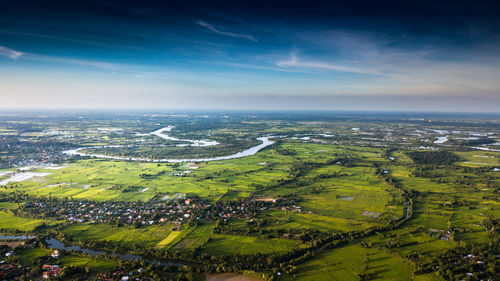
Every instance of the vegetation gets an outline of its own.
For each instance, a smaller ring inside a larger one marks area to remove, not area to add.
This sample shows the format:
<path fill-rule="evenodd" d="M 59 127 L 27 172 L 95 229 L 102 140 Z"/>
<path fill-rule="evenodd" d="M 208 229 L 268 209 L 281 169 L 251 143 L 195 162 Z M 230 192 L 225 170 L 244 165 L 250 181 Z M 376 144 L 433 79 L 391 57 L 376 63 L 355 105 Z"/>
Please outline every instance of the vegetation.
<path fill-rule="evenodd" d="M 500 154 L 494 142 L 464 142 L 469 134 L 498 135 L 498 120 L 469 120 L 467 124 L 445 119 L 430 124 L 404 119 L 321 118 L 313 122 L 273 116 L 254 118 L 238 115 L 232 120 L 215 115 L 205 119 L 125 116 L 115 119 L 103 116 L 81 123 L 63 118 L 50 121 L 35 118 L 26 123 L 19 121 L 0 122 L 0 132 L 13 132 L 31 142 L 60 149 L 80 147 L 111 156 L 129 156 L 151 158 L 174 157 L 184 158 L 228 155 L 258 144 L 256 137 L 274 135 L 274 144 L 251 156 L 229 160 L 170 163 L 113 160 L 62 155 L 56 150 L 50 154 L 52 165 L 40 164 L 37 148 L 18 147 L 15 153 L 3 152 L 4 169 L 0 170 L 0 232 L 4 234 L 28 234 L 37 236 L 25 243 L 7 244 L 10 238 L 3 239 L 4 254 L 13 251 L 10 261 L 39 269 L 44 262 L 63 266 L 65 276 L 83 276 L 89 278 L 127 271 L 140 278 L 195 280 L 212 273 L 236 273 L 268 280 L 492 280 L 500 269 L 496 257 L 499 253 Z M 61 258 L 53 259 L 47 241 L 50 236 L 67 245 L 103 251 L 98 255 L 62 249 Z M 171 134 L 179 140 L 169 141 L 148 133 L 171 124 L 176 125 Z M 220 143 L 212 148 L 178 146 L 184 140 L 213 140 Z M 446 131 L 451 142 L 444 144 L 434 144 L 436 136 Z M 53 130 L 71 132 L 72 137 L 59 138 L 61 134 L 47 134 Z M 19 273 L 26 278 L 40 277 L 40 271 Z M 23 155 L 28 155 L 37 163 L 28 168 Z M 119 257 L 115 254 L 134 254 L 136 261 Z M 480 145 L 490 150 L 475 150 L 473 146 Z"/>

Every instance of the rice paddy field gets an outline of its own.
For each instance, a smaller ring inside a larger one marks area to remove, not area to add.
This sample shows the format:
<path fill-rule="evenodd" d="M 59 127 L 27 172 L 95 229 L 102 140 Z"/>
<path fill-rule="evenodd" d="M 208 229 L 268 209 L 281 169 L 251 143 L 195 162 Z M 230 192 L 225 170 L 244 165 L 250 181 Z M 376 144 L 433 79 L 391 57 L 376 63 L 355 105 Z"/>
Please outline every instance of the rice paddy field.
<path fill-rule="evenodd" d="M 212 255 L 232 255 L 236 254 L 241 255 L 252 254 L 281 253 L 285 253 L 292 250 L 297 247 L 299 247 L 299 245 L 296 241 L 284 239 L 261 239 L 254 237 L 238 235 L 221 235 L 217 234 L 212 236 L 208 242 L 203 248 L 203 252 Z"/>
<path fill-rule="evenodd" d="M 294 124 L 244 120 L 244 126 L 248 131 L 224 128 L 193 131 L 179 128 L 176 137 L 193 138 L 203 136 L 239 138 L 274 135 L 273 144 L 250 156 L 230 160 L 163 163 L 101 159 L 93 157 L 70 157 L 55 164 L 5 168 L 0 169 L 0 195 L 10 198 L 0 201 L 0 230 L 1 234 L 28 233 L 39 235 L 56 235 L 67 242 L 84 246 L 99 245 L 107 250 L 138 254 L 156 254 L 175 258 L 190 264 L 222 263 L 215 270 L 223 272 L 228 260 L 236 257 L 238 268 L 251 268 L 260 261 L 258 274 L 272 274 L 276 280 L 451 280 L 435 270 L 421 270 L 446 252 L 467 247 L 495 247 L 495 230 L 489 225 L 499 220 L 500 152 L 448 144 L 427 148 L 440 135 L 431 129 L 408 125 L 375 124 L 368 126 L 358 123 L 298 122 Z M 81 146 L 114 145 L 119 149 L 138 137 L 159 146 L 164 143 L 145 132 L 158 127 L 151 124 L 138 134 L 135 125 L 121 131 L 101 125 L 83 131 L 73 123 L 67 130 L 77 132 L 76 138 L 82 140 Z M 117 261 L 99 260 L 69 252 L 59 260 L 60 264 L 89 268 L 95 273 L 116 268 Z M 50 255 L 51 249 L 37 247 L 19 251 L 19 262 L 33 264 L 35 258 Z M 35 201 L 51 206 L 47 214 L 26 215 L 23 211 Z M 81 212 L 89 212 L 89 205 L 108 203 L 98 210 L 100 217 L 90 213 L 83 219 L 74 218 Z M 68 201 L 84 206 L 61 217 Z M 151 219 L 137 218 L 138 206 L 144 206 Z M 158 207 L 169 209 L 168 215 L 153 216 Z M 106 209 L 126 203 L 128 207 L 113 211 Z M 438 132 L 447 129 L 453 141 L 452 129 L 440 127 Z M 121 221 L 108 218 L 114 213 Z M 31 132 L 26 137 L 41 137 Z M 463 132 L 455 139 L 463 139 Z M 135 220 L 122 220 L 128 216 Z M 448 159 L 438 159 L 445 154 Z"/>
<path fill-rule="evenodd" d="M 172 225 L 167 224 L 152 226 L 146 226 L 138 228 L 128 227 L 120 227 L 104 224 L 94 224 L 90 225 L 80 224 L 74 224 L 62 229 L 62 233 L 75 239 L 90 241 L 109 241 L 114 242 L 128 248 L 139 247 L 163 247 L 169 244 L 163 241 L 165 238 L 170 237 L 174 234 L 178 234 L 182 231 L 172 231 Z"/>
<path fill-rule="evenodd" d="M 23 217 L 15 216 L 5 211 L 0 211 L 0 229 L 4 231 L 10 232 L 14 231 L 27 232 L 34 230 L 34 228 L 43 224 L 50 225 L 61 223 L 61 221 L 48 220 L 38 219 L 27 218 Z"/>
<path fill-rule="evenodd" d="M 86 160 L 78 161 L 58 170 L 34 169 L 34 172 L 51 174 L 43 177 L 35 177 L 17 184 L 17 190 L 43 196 L 83 198 L 102 201 L 116 200 L 123 201 L 149 200 L 156 195 L 180 194 L 193 195 L 218 200 L 230 190 L 238 190 L 239 197 L 247 197 L 252 190 L 251 185 L 264 185 L 277 180 L 286 176 L 287 159 L 269 151 L 259 157 L 249 157 L 242 159 L 218 162 L 202 163 L 194 165 L 185 164 L 178 167 L 165 164 L 99 160 Z M 273 161 L 274 165 L 272 169 L 259 165 L 260 161 Z M 143 174 L 152 175 L 146 178 Z M 120 192 L 125 188 L 128 192 Z"/>
<path fill-rule="evenodd" d="M 106 272 L 111 270 L 115 268 L 118 264 L 117 262 L 104 260 L 95 258 L 78 255 L 66 255 L 54 262 L 61 266 L 69 266 L 87 268 L 93 273 L 96 274 L 100 272 Z M 21 263 L 30 265 L 38 258 L 45 256 L 49 256 L 53 251 L 49 249 L 34 248 L 32 249 L 27 249 L 20 252 L 18 256 Z"/>
<path fill-rule="evenodd" d="M 319 255 L 318 258 L 300 265 L 298 273 L 283 280 L 339 280 L 359 280 L 359 276 L 365 272 L 369 276 L 370 280 L 412 280 L 412 266 L 400 258 L 384 251 L 380 250 L 363 248 L 358 245 L 349 244 Z"/>

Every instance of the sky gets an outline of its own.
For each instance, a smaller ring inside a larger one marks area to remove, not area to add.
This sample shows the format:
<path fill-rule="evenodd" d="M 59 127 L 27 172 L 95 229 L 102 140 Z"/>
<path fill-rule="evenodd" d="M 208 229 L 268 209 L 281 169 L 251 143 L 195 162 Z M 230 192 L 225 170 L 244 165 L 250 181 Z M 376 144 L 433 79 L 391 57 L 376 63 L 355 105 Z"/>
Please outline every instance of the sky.
<path fill-rule="evenodd" d="M 338 110 L 429 111 L 454 112 L 500 112 L 500 4 L 496 1 L 196 1 L 111 1 L 99 0 L 45 1 L 0 0 L 0 108 L 67 109 L 77 108 L 100 109 L 129 109 Z"/>

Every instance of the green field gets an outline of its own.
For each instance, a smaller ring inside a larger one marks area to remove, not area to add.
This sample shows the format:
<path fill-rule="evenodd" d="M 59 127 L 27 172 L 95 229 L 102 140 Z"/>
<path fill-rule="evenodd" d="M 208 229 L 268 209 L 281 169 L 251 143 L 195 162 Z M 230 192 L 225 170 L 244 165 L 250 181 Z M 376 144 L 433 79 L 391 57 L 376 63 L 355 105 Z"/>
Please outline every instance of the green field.
<path fill-rule="evenodd" d="M 212 236 L 209 242 L 202 248 L 202 252 L 213 255 L 229 255 L 236 254 L 240 255 L 266 253 L 284 253 L 300 246 L 296 241 L 283 239 L 261 239 L 249 236 L 225 235 L 216 234 Z"/>
<path fill-rule="evenodd" d="M 460 165 L 471 167 L 483 167 L 500 166 L 500 158 L 498 153 L 486 151 L 470 151 L 466 152 L 456 152 L 464 161 L 460 162 Z"/>
<path fill-rule="evenodd" d="M 33 219 L 15 216 L 3 211 L 0 211 L 0 229 L 8 231 L 31 231 L 36 227 L 44 223 L 48 225 L 55 224 L 59 222 L 54 221 L 50 221 L 39 219 Z"/>
<path fill-rule="evenodd" d="M 321 254 L 313 260 L 304 263 L 298 266 L 297 271 L 294 275 L 288 276 L 283 280 L 340 280 L 338 281 L 358 280 L 358 274 L 367 274 L 371 278 L 368 280 L 412 280 L 412 275 L 413 267 L 402 259 L 380 250 L 363 248 L 358 245 L 351 244 Z"/>
<path fill-rule="evenodd" d="M 139 228 L 127 227 L 118 227 L 105 224 L 94 224 L 90 225 L 80 224 L 73 224 L 63 229 L 62 232 L 73 240 L 96 241 L 109 241 L 114 242 L 128 248 L 133 248 L 134 246 L 145 247 L 154 247 L 157 245 L 165 246 L 169 243 L 162 243 L 162 241 L 173 233 L 180 233 L 180 231 L 172 231 L 172 226 L 168 224 L 153 226 L 143 226 Z"/>
<path fill-rule="evenodd" d="M 500 167 L 500 152 L 479 150 L 451 142 L 475 130 L 431 123 L 396 122 L 386 119 L 365 123 L 343 115 L 343 121 L 296 121 L 243 119 L 236 121 L 210 119 L 201 125 L 184 118 L 174 136 L 193 139 L 212 139 L 232 145 L 227 151 L 237 150 L 244 144 L 255 143 L 255 137 L 274 135 L 276 143 L 251 156 L 231 160 L 190 163 L 152 163 L 76 157 L 61 161 L 56 168 L 41 165 L 33 167 L 1 169 L 16 173 L 37 172 L 50 174 L 4 185 L 0 189 L 3 200 L 0 204 L 0 229 L 6 233 L 23 232 L 51 236 L 83 247 L 137 254 L 148 258 L 189 265 L 180 269 L 168 268 L 168 275 L 191 270 L 198 279 L 208 273 L 236 272 L 251 275 L 273 275 L 278 280 L 392 280 L 433 281 L 452 280 L 460 274 L 480 268 L 483 263 L 475 263 L 454 272 L 438 271 L 446 265 L 435 259 L 452 250 L 459 250 L 457 267 L 472 260 L 464 257 L 475 249 L 485 252 L 498 246 Z M 105 121 L 86 127 L 72 120 L 66 129 L 75 136 L 66 140 L 76 146 L 114 146 L 108 152 L 126 155 L 152 152 L 157 146 L 160 152 L 177 151 L 172 156 L 203 151 L 202 147 L 177 146 L 178 142 L 159 139 L 147 133 L 169 123 L 149 117 L 145 128 L 138 121 Z M 62 265 L 89 267 L 93 273 L 112 270 L 118 263 L 67 253 L 58 261 Z M 32 264 L 37 257 L 47 256 L 51 251 L 38 247 L 19 250 L 16 254 L 21 263 Z M 434 142 L 442 130 L 450 133 L 450 142 L 439 145 Z M 22 137 L 38 139 L 44 137 L 42 132 L 27 130 Z M 478 129 L 478 133 L 493 137 L 494 125 L 484 123 L 489 129 Z M 203 153 L 224 154 L 224 147 L 216 147 Z M 478 261 L 490 262 L 492 258 L 476 253 Z M 56 228 L 34 229 L 43 224 L 59 224 Z M 149 270 L 145 262 L 139 267 Z M 49 129 L 54 130 L 59 126 L 53 124 Z M 0 177 L 6 180 L 11 174 Z M 108 127 L 114 130 L 99 130 Z"/>
<path fill-rule="evenodd" d="M 147 200 L 158 194 L 168 195 L 183 194 L 192 194 L 217 200 L 229 190 L 239 190 L 239 196 L 248 196 L 253 189 L 249 185 L 256 184 L 266 184 L 284 177 L 288 160 L 267 150 L 265 155 L 213 163 L 196 165 L 197 169 L 190 169 L 188 165 L 183 165 L 174 169 L 174 165 L 101 160 L 83 160 L 59 170 L 36 169 L 35 172 L 46 172 L 51 174 L 42 178 L 32 178 L 18 185 L 17 190 L 45 196 L 84 198 L 102 201 L 111 200 L 121 200 L 128 201 Z M 275 161 L 272 169 L 259 165 L 259 162 L 266 161 Z M 143 174 L 158 175 L 145 178 L 140 176 Z M 187 171 L 191 173 L 181 176 L 177 175 Z"/>
<path fill-rule="evenodd" d="M 212 232 L 214 227 L 214 223 L 209 223 L 198 226 L 186 236 L 181 240 L 174 245 L 171 249 L 174 250 L 187 251 L 191 251 L 206 244 L 211 236 L 212 236 Z"/>
<path fill-rule="evenodd" d="M 101 260 L 89 257 L 82 256 L 78 255 L 64 254 L 60 259 L 51 261 L 51 264 L 57 264 L 61 266 L 76 266 L 86 268 L 88 267 L 94 273 L 110 271 L 118 265 L 118 263 L 113 261 Z M 46 256 L 50 255 L 53 251 L 49 249 L 35 248 L 24 250 L 18 254 L 19 259 L 22 264 L 32 265 L 35 259 L 39 257 Z"/>

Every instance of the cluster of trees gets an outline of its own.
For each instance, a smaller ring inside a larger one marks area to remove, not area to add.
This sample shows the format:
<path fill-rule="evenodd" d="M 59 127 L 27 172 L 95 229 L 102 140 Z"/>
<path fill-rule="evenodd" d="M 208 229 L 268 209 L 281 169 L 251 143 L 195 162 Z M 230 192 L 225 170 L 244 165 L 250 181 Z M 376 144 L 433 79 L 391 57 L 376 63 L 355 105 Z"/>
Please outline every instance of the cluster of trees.
<path fill-rule="evenodd" d="M 447 142 L 450 144 L 461 146 L 476 146 L 488 144 L 492 144 L 496 142 L 496 139 L 492 138 L 480 138 L 476 139 L 452 139 Z"/>
<path fill-rule="evenodd" d="M 139 175 L 142 179 L 153 179 L 165 174 L 166 172 L 166 170 L 162 170 L 157 173 L 153 174 L 143 173 Z"/>
<path fill-rule="evenodd" d="M 445 165 L 449 165 L 461 159 L 455 154 L 449 151 L 443 150 L 439 151 L 413 151 L 406 153 L 416 164 L 423 165 L 431 165 L 436 166 Z"/>
<path fill-rule="evenodd" d="M 297 155 L 297 153 L 294 149 L 288 148 L 283 147 L 283 142 L 282 140 L 278 140 L 273 144 L 273 148 L 279 155 L 288 156 L 293 156 Z"/>

